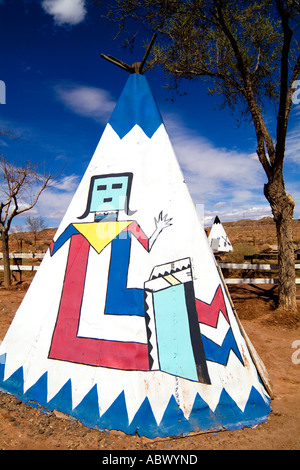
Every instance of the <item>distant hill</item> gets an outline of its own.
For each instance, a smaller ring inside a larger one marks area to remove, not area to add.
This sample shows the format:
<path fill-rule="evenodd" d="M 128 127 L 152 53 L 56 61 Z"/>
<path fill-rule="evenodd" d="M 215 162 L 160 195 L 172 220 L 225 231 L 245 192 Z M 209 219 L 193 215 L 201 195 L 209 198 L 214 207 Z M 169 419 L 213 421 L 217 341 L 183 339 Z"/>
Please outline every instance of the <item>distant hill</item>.
<path fill-rule="evenodd" d="M 253 246 L 262 247 L 265 245 L 276 246 L 277 242 L 276 227 L 272 217 L 264 217 L 263 219 L 257 220 L 244 219 L 236 222 L 224 222 L 223 225 L 230 240 L 233 245 L 237 243 L 247 243 Z M 293 219 L 293 233 L 295 248 L 300 247 L 300 219 Z"/>
<path fill-rule="evenodd" d="M 9 238 L 10 252 L 17 252 L 21 251 L 26 252 L 45 252 L 48 248 L 58 228 L 48 228 L 41 231 L 36 234 L 36 244 L 34 241 L 35 237 L 33 232 L 25 232 L 11 233 Z M 1 246 L 0 249 L 1 252 Z"/>
<path fill-rule="evenodd" d="M 237 244 L 247 244 L 255 248 L 259 251 L 268 247 L 276 247 L 277 243 L 275 223 L 271 217 L 265 217 L 259 220 L 244 219 L 233 222 L 222 222 L 226 232 L 233 246 Z M 34 240 L 34 236 L 33 232 L 24 232 L 14 233 L 10 235 L 10 252 L 25 251 L 36 252 L 41 251 L 43 252 L 47 250 L 58 228 L 49 228 L 37 233 L 37 241 L 35 245 Z M 300 248 L 300 218 L 293 220 L 293 231 L 295 248 Z M 211 226 L 205 229 L 207 234 L 209 233 Z"/>

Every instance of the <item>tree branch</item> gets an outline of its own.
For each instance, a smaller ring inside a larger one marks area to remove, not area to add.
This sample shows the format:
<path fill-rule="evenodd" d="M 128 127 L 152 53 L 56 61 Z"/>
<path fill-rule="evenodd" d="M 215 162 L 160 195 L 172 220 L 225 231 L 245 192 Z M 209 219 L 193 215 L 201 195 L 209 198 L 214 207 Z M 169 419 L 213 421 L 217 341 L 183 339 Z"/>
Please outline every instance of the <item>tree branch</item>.
<path fill-rule="evenodd" d="M 258 156 L 269 179 L 271 172 L 271 166 L 266 155 L 264 142 L 265 141 L 271 164 L 275 157 L 275 150 L 273 141 L 265 125 L 261 111 L 256 101 L 253 89 L 249 70 L 244 61 L 237 42 L 226 23 L 224 18 L 222 9 L 223 7 L 223 0 L 215 0 L 216 7 L 218 16 L 222 30 L 230 42 L 231 46 L 237 61 L 238 71 L 239 69 L 244 85 L 244 92 L 243 94 L 248 104 L 253 120 L 256 132 L 259 152 Z"/>
<path fill-rule="evenodd" d="M 4 157 L 2 157 L 0 163 L 1 170 L 8 189 L 6 202 L 1 201 L 0 206 L 0 214 L 1 218 L 0 220 L 2 229 L 8 232 L 13 218 L 20 214 L 33 208 L 42 192 L 49 184 L 51 179 L 51 175 L 45 175 L 42 177 L 38 174 L 33 166 L 28 162 L 26 166 L 21 168 L 15 167 L 7 162 Z M 23 192 L 31 186 L 35 182 L 40 182 L 41 186 L 34 197 L 33 201 L 28 203 L 23 209 L 19 209 L 19 200 Z M 4 215 L 3 212 L 4 207 L 5 208 Z M 14 207 L 12 208 L 12 203 Z"/>
<path fill-rule="evenodd" d="M 255 67 L 252 73 L 255 74 L 257 72 L 260 62 L 260 58 L 261 52 L 259 47 L 259 49 L 257 58 L 257 62 Z"/>
<path fill-rule="evenodd" d="M 280 97 L 277 121 L 277 129 L 276 134 L 277 138 L 276 153 L 276 164 L 282 164 L 284 157 L 285 145 L 288 121 L 287 118 L 288 81 L 289 61 L 289 54 L 293 32 L 290 26 L 289 27 L 290 14 L 289 10 L 285 8 L 281 0 L 275 0 L 276 5 L 282 20 L 282 26 L 284 37 L 281 55 L 280 84 Z"/>

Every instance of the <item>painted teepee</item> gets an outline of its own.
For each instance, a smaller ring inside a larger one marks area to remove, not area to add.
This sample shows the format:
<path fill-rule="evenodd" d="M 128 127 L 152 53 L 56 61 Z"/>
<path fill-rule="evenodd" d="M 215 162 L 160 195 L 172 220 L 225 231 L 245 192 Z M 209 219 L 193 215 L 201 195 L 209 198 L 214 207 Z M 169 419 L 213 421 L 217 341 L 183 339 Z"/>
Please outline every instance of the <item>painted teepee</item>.
<path fill-rule="evenodd" d="M 215 252 L 219 252 L 223 253 L 233 251 L 233 249 L 232 245 L 220 220 L 218 216 L 215 217 L 215 218 L 208 237 L 209 243 L 214 253 Z"/>
<path fill-rule="evenodd" d="M 131 74 L 80 184 L 31 285 L 0 347 L 0 388 L 28 403 L 34 402 L 49 410 L 56 409 L 73 416 L 89 427 L 100 429 L 113 429 L 149 437 L 178 435 L 198 430 L 231 429 L 254 425 L 266 420 L 270 411 L 270 398 L 262 382 L 236 318 L 215 261 L 146 78 L 142 75 Z"/>

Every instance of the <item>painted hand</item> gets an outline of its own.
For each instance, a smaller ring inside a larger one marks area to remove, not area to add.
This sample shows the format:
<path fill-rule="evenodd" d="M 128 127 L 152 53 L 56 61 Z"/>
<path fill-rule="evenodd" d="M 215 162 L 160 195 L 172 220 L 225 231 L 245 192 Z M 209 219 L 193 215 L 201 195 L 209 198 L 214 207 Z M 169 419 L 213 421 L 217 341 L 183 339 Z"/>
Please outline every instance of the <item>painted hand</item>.
<path fill-rule="evenodd" d="M 155 229 L 153 233 L 149 239 L 149 252 L 158 236 L 162 231 L 164 229 L 172 225 L 170 222 L 171 222 L 172 218 L 167 219 L 167 214 L 163 215 L 163 214 L 162 210 L 159 214 L 158 219 L 154 218 L 155 224 Z"/>
<path fill-rule="evenodd" d="M 155 229 L 159 231 L 159 233 L 165 228 L 173 224 L 169 223 L 172 219 L 173 218 L 167 219 L 167 214 L 163 216 L 163 212 L 161 211 L 158 217 L 158 219 L 154 218 L 155 222 Z"/>

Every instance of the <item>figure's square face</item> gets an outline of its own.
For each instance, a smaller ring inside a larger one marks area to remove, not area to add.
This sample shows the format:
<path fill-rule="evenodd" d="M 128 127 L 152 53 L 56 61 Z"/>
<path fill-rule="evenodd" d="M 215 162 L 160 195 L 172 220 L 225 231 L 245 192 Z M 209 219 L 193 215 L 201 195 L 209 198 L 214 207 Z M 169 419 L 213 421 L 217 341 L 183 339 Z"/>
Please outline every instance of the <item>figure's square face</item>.
<path fill-rule="evenodd" d="M 128 176 L 124 175 L 119 176 L 100 176 L 95 178 L 93 184 L 90 207 L 90 212 L 109 212 L 114 211 L 124 210 L 126 206 L 126 199 L 129 181 L 128 180 Z"/>

